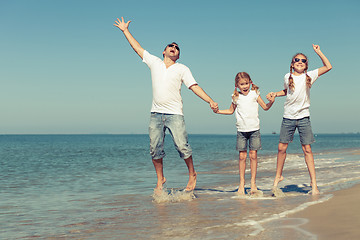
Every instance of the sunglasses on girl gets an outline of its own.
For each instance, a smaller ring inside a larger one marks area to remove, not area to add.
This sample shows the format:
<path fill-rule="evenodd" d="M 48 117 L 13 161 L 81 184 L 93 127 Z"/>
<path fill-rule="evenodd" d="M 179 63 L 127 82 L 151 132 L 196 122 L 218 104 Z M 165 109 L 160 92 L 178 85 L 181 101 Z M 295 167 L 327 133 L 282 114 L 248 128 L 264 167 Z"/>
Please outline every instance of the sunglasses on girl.
<path fill-rule="evenodd" d="M 303 59 L 295 58 L 294 60 L 295 62 L 299 62 L 300 60 L 304 63 L 308 62 L 307 61 L 307 59 Z"/>
<path fill-rule="evenodd" d="M 180 50 L 178 46 L 173 44 L 169 44 L 168 47 L 175 47 L 179 52 Z"/>

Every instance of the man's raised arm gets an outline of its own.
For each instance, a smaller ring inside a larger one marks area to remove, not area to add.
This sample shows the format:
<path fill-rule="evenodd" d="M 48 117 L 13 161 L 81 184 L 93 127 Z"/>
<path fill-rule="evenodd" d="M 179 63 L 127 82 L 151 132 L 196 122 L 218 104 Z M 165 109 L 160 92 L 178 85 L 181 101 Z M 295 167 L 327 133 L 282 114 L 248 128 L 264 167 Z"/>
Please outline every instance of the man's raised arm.
<path fill-rule="evenodd" d="M 119 28 L 124 34 L 131 46 L 138 55 L 143 59 L 143 56 L 144 50 L 139 43 L 132 35 L 129 31 L 128 28 L 131 21 L 125 22 L 123 17 L 121 17 L 121 21 L 118 17 L 117 19 L 118 20 L 114 22 L 117 24 L 112 24 L 115 26 Z"/>

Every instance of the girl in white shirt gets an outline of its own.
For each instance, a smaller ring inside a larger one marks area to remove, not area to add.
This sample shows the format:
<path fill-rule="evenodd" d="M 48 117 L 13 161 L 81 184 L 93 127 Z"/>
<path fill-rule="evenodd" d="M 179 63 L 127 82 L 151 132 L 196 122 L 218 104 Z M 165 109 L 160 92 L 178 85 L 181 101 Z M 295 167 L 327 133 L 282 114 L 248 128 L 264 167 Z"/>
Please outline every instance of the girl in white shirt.
<path fill-rule="evenodd" d="M 312 192 L 313 195 L 319 194 L 316 179 L 314 160 L 310 144 L 315 142 L 311 128 L 309 106 L 310 108 L 310 89 L 312 85 L 318 77 L 332 69 L 332 67 L 329 61 L 321 51 L 319 46 L 313 44 L 313 48 L 322 61 L 324 66 L 318 69 L 308 72 L 308 59 L 304 54 L 298 53 L 293 56 L 290 66 L 290 73 L 286 74 L 284 78 L 284 90 L 277 92 L 272 92 L 267 95 L 267 99 L 282 96 L 286 96 L 286 100 L 284 106 L 284 113 L 280 133 L 280 138 L 278 147 L 277 164 L 276 176 L 274 181 L 273 190 L 276 196 L 278 183 L 283 180 L 282 173 L 286 157 L 286 151 L 289 143 L 292 142 L 295 130 L 298 129 L 300 140 L 311 180 Z"/>
<path fill-rule="evenodd" d="M 237 120 L 236 124 L 237 128 L 237 149 L 239 152 L 239 168 L 240 182 L 238 192 L 239 195 L 245 195 L 245 172 L 247 153 L 247 147 L 249 141 L 249 152 L 251 172 L 251 187 L 250 194 L 262 193 L 257 188 L 256 183 L 257 161 L 257 150 L 261 149 L 260 127 L 260 123 L 258 115 L 258 104 L 266 111 L 271 107 L 274 101 L 275 97 L 269 98 L 269 103 L 265 104 L 265 103 L 259 94 L 258 88 L 252 81 L 249 75 L 245 72 L 239 72 L 235 78 L 235 90 L 232 96 L 232 103 L 229 109 L 214 111 L 215 113 L 229 115 L 233 114 L 234 112 Z M 238 93 L 237 87 L 240 91 Z"/>

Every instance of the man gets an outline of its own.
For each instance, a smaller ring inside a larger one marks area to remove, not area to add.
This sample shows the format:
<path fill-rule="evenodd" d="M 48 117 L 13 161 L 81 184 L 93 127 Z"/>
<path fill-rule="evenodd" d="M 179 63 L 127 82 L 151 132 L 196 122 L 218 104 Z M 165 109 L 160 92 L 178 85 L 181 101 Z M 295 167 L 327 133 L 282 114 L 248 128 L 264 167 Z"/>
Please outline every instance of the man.
<path fill-rule="evenodd" d="M 150 152 L 157 176 L 157 184 L 155 190 L 156 194 L 161 191 L 166 180 L 163 173 L 163 158 L 165 157 L 164 144 L 165 130 L 168 129 L 173 139 L 176 148 L 180 155 L 184 160 L 188 168 L 189 174 L 189 180 L 185 190 L 188 191 L 194 191 L 196 184 L 196 174 L 193 163 L 191 146 L 188 143 L 187 134 L 185 127 L 182 105 L 182 100 L 180 92 L 182 82 L 198 96 L 209 104 L 213 110 L 218 110 L 218 104 L 213 101 L 195 81 L 189 68 L 182 64 L 175 62 L 179 59 L 180 51 L 179 46 L 174 42 L 166 46 L 163 52 L 163 60 L 152 55 L 142 48 L 138 41 L 133 37 L 128 28 L 131 21 L 125 22 L 122 16 L 120 21 L 119 17 L 114 25 L 120 29 L 123 33 L 133 49 L 149 67 L 151 71 L 152 80 L 153 96 L 150 124 L 149 123 Z"/>

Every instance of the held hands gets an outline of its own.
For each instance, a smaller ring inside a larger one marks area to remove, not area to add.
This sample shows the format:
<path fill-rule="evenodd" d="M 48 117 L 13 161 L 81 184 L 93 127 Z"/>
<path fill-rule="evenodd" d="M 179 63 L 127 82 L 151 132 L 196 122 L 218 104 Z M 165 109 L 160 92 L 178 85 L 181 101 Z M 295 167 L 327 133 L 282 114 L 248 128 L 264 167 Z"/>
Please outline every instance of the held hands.
<path fill-rule="evenodd" d="M 271 92 L 267 94 L 266 97 L 267 98 L 269 102 L 274 102 L 275 101 L 276 93 L 275 92 Z"/>
<path fill-rule="evenodd" d="M 212 101 L 211 103 L 210 101 L 210 106 L 214 113 L 218 112 L 219 111 L 218 104 L 218 103 Z"/>
<path fill-rule="evenodd" d="M 117 27 L 122 31 L 125 32 L 123 31 L 127 30 L 129 25 L 131 21 L 129 21 L 125 23 L 124 19 L 125 18 L 121 17 L 121 21 L 118 17 L 117 19 L 118 20 L 114 22 L 117 24 L 112 24 Z"/>

